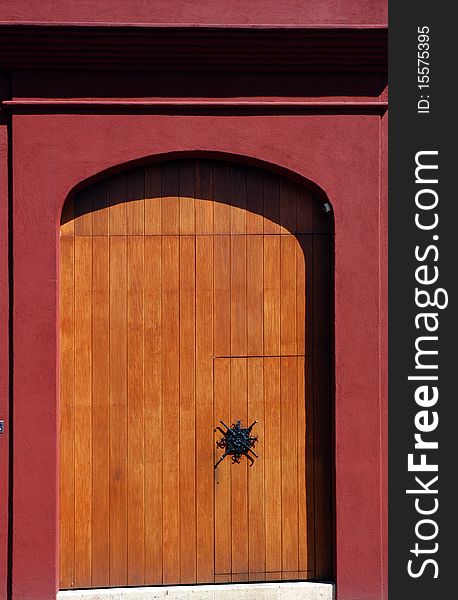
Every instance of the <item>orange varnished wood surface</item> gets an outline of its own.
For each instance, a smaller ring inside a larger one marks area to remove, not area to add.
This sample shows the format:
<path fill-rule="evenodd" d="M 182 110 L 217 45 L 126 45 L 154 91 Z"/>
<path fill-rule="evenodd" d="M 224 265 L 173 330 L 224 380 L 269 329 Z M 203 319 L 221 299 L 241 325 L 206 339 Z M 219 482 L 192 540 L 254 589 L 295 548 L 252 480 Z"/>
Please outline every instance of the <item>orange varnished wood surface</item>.
<path fill-rule="evenodd" d="M 60 585 L 62 589 L 160 584 L 309 579 L 323 579 L 332 575 L 329 271 L 329 227 L 322 206 L 302 186 L 268 172 L 224 162 L 182 160 L 152 165 L 121 173 L 85 189 L 64 207 L 61 226 L 60 271 Z M 229 457 L 213 469 L 221 453 L 215 443 L 221 435 L 213 432 L 220 419 L 229 425 L 239 419 L 245 424 L 257 421 L 252 433 L 258 436 L 255 464 L 232 464 Z"/>

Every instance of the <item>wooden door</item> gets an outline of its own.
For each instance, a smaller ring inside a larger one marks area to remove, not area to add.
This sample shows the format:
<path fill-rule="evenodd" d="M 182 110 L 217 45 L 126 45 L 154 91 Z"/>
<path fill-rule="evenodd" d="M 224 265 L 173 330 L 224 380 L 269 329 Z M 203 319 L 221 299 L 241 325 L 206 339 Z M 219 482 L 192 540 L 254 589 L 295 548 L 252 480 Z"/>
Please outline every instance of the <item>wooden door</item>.
<path fill-rule="evenodd" d="M 78 588 L 208 582 L 322 579 L 332 576 L 329 355 L 329 227 L 322 205 L 299 185 L 269 172 L 222 162 L 184 160 L 165 162 L 124 172 L 87 188 L 66 204 L 61 222 L 60 335 L 60 588 Z M 223 451 L 215 445 L 222 433 L 213 431 L 222 419 L 229 427 L 239 419 L 246 426 L 257 420 L 252 432 L 258 438 L 252 467 L 244 456 L 238 465 L 228 456 L 214 469 Z"/>

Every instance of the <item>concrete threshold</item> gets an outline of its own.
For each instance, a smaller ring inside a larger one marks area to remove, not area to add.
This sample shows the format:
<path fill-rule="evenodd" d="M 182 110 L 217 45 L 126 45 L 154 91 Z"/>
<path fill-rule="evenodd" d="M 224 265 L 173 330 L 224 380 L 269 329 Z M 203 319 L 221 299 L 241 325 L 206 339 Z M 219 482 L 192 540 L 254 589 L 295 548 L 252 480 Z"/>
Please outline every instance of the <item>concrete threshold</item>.
<path fill-rule="evenodd" d="M 334 585 L 330 583 L 300 582 L 284 582 L 280 583 L 258 583 L 170 586 L 117 588 L 58 591 L 57 600 L 334 600 Z"/>

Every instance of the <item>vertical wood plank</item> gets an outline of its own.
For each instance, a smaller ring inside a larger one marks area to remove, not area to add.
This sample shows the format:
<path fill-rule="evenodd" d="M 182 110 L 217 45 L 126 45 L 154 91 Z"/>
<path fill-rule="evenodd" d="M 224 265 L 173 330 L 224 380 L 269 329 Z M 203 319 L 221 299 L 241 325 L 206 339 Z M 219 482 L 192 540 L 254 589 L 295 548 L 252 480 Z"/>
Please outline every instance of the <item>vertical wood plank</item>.
<path fill-rule="evenodd" d="M 211 236 L 196 236 L 196 243 L 196 465 L 197 543 L 197 580 L 201 582 L 214 582 L 214 489 L 213 430 L 217 422 L 214 418 L 213 411 L 213 241 Z"/>
<path fill-rule="evenodd" d="M 179 178 L 178 163 L 174 161 L 163 163 L 162 168 L 162 175 L 161 194 L 162 198 L 161 203 L 162 234 L 165 235 L 178 235 L 180 230 L 179 197 Z"/>
<path fill-rule="evenodd" d="M 226 458 L 214 469 L 215 520 L 214 526 L 215 546 L 215 582 L 231 581 L 232 565 L 232 525 L 231 502 L 231 469 L 230 458 Z M 214 421 L 217 426 L 221 420 L 230 428 L 231 410 L 231 368 L 230 359 L 214 359 Z M 216 430 L 214 438 L 214 464 L 218 461 L 224 450 L 216 448 L 216 441 L 221 439 L 221 433 Z"/>
<path fill-rule="evenodd" d="M 126 192 L 127 234 L 132 235 L 143 235 L 144 231 L 144 210 L 145 204 L 144 200 L 145 190 L 145 172 L 143 167 L 131 170 L 126 173 Z"/>
<path fill-rule="evenodd" d="M 196 199 L 195 206 L 195 230 L 196 234 L 209 234 L 213 233 L 213 208 L 214 204 L 213 199 L 213 174 L 211 161 L 196 161 L 195 166 L 195 195 Z"/>
<path fill-rule="evenodd" d="M 331 486 L 330 471 L 331 467 L 330 442 L 331 438 L 330 379 L 329 367 L 330 363 L 330 334 L 329 275 L 329 242 L 326 235 L 313 236 L 314 316 L 314 378 L 315 408 L 314 431 L 315 479 L 315 513 L 316 517 L 315 542 L 316 577 L 321 578 L 331 577 L 332 571 L 331 498 Z"/>
<path fill-rule="evenodd" d="M 242 234 L 246 233 L 246 173 L 245 168 L 235 165 L 231 165 L 229 172 L 229 183 L 230 187 L 229 191 L 230 197 L 230 205 L 231 233 L 236 234 Z"/>
<path fill-rule="evenodd" d="M 110 239 L 110 418 L 109 422 L 110 438 L 110 586 L 123 586 L 127 584 L 127 455 L 126 451 L 127 443 L 127 290 L 127 242 L 125 236 L 112 235 Z M 119 226 L 117 219 L 114 223 Z"/>
<path fill-rule="evenodd" d="M 281 492 L 282 502 L 282 567 L 284 580 L 297 578 L 298 564 L 298 495 L 297 484 L 298 480 L 297 465 L 298 427 L 297 418 L 298 414 L 297 405 L 297 357 L 282 357 L 280 361 L 281 367 L 281 468 L 282 488 Z"/>
<path fill-rule="evenodd" d="M 144 373 L 145 405 L 145 520 L 145 583 L 163 583 L 163 573 L 162 526 L 163 520 L 163 488 L 162 484 L 163 470 L 162 421 L 163 417 L 162 370 L 162 273 L 161 236 L 145 236 L 144 245 L 144 336 L 144 345 L 145 367 Z"/>
<path fill-rule="evenodd" d="M 248 466 L 247 461 L 243 456 L 239 464 L 232 465 L 231 472 L 232 532 L 232 572 L 235 576 L 234 580 L 243 581 L 247 580 L 248 568 L 248 476 L 247 472 Z M 230 359 L 231 365 L 231 414 L 230 425 L 240 420 L 243 426 L 247 427 L 247 358 L 242 358 Z"/>
<path fill-rule="evenodd" d="M 281 232 L 280 219 L 280 206 L 279 183 L 279 178 L 275 175 L 265 172 L 263 174 L 263 188 L 264 210 L 264 234 L 278 234 Z"/>
<path fill-rule="evenodd" d="M 248 469 L 248 497 L 249 501 L 248 512 L 248 537 L 249 567 L 250 577 L 257 580 L 265 578 L 265 514 L 264 491 L 264 445 L 265 441 L 264 430 L 265 417 L 264 412 L 264 362 L 262 358 L 251 358 L 247 360 L 248 417 L 246 424 L 250 425 L 256 420 L 257 422 L 252 431 L 259 438 L 254 449 L 258 456 L 253 466 Z"/>
<path fill-rule="evenodd" d="M 281 292 L 280 283 L 280 236 L 272 235 L 266 235 L 264 238 L 264 352 L 266 356 L 279 356 L 280 352 L 280 296 Z"/>
<path fill-rule="evenodd" d="M 245 356 L 247 353 L 247 284 L 246 265 L 247 261 L 246 254 L 246 236 L 240 235 L 235 235 L 230 237 L 231 243 L 231 282 L 230 305 L 231 314 L 230 318 L 231 332 L 231 356 Z"/>
<path fill-rule="evenodd" d="M 110 199 L 109 218 L 109 231 L 110 235 L 125 235 L 126 233 L 127 210 L 126 201 L 126 175 L 122 173 L 109 179 L 109 195 Z"/>
<path fill-rule="evenodd" d="M 313 213 L 314 203 L 319 204 L 318 200 L 314 199 L 310 193 L 302 187 L 298 185 L 297 190 L 297 222 L 296 227 L 297 233 L 313 233 Z"/>
<path fill-rule="evenodd" d="M 74 587 L 86 587 L 91 585 L 91 529 L 92 483 L 91 477 L 92 459 L 92 337 L 92 240 L 90 236 L 75 237 L 75 308 L 75 362 L 75 404 L 74 429 L 75 525 L 75 562 Z"/>
<path fill-rule="evenodd" d="M 156 164 L 145 167 L 145 200 L 144 205 L 145 235 L 158 235 L 162 233 L 162 219 L 161 180 L 162 168 L 160 164 Z"/>
<path fill-rule="evenodd" d="M 215 356 L 228 356 L 231 352 L 231 307 L 230 303 L 231 289 L 231 245 L 230 236 L 224 235 L 219 235 L 213 237 L 214 245 L 214 320 L 215 324 L 214 333 L 214 350 Z"/>
<path fill-rule="evenodd" d="M 280 221 L 282 233 L 295 233 L 297 228 L 297 215 L 296 211 L 297 205 L 297 185 L 294 183 L 286 179 L 280 179 Z"/>
<path fill-rule="evenodd" d="M 60 238 L 67 237 L 74 237 L 75 222 L 74 217 L 74 203 L 75 199 L 73 195 L 67 199 L 62 210 L 61 218 L 60 223 Z M 62 268 L 64 266 L 62 263 Z"/>
<path fill-rule="evenodd" d="M 285 355 L 297 355 L 296 299 L 297 295 L 296 288 L 296 241 L 294 237 L 290 235 L 282 235 L 280 238 L 280 300 L 280 354 Z"/>
<path fill-rule="evenodd" d="M 59 548 L 60 584 L 61 588 L 72 588 L 74 583 L 75 522 L 74 517 L 75 506 L 74 451 L 74 362 L 75 358 L 74 327 L 75 304 L 74 299 L 74 238 L 68 235 L 61 238 L 60 247 L 60 492 L 59 496 L 60 504 L 60 544 Z"/>
<path fill-rule="evenodd" d="M 313 471 L 314 467 L 313 454 L 313 384 L 312 357 L 298 357 L 298 477 L 298 503 L 299 509 L 298 518 L 299 540 L 299 577 L 307 576 L 311 578 L 315 577 L 314 568 L 314 480 Z"/>
<path fill-rule="evenodd" d="M 308 300 L 306 293 L 306 260 L 302 246 L 302 242 L 306 236 L 302 236 L 302 239 L 294 238 L 295 243 L 296 283 L 296 346 L 298 355 L 302 355 L 306 354 L 306 323 Z M 313 319 L 309 319 L 313 324 Z"/>
<path fill-rule="evenodd" d="M 180 278 L 179 296 L 180 308 L 179 321 L 180 329 L 179 334 L 180 344 L 179 348 L 180 358 L 179 370 L 180 388 L 179 443 L 180 485 L 179 495 L 180 505 L 180 541 L 181 573 L 180 582 L 185 583 L 194 583 L 196 578 L 196 443 L 195 364 L 195 324 L 196 277 L 195 268 L 196 261 L 195 250 L 195 236 L 180 236 L 179 241 Z"/>
<path fill-rule="evenodd" d="M 280 358 L 264 358 L 264 395 L 265 409 L 264 442 L 265 495 L 264 499 L 265 505 L 266 569 L 266 579 L 281 579 L 282 561 L 282 542 L 281 495 L 282 491 L 281 478 L 281 446 L 280 425 L 281 421 L 280 398 Z"/>
<path fill-rule="evenodd" d="M 296 275 L 297 281 L 297 324 L 298 354 L 314 355 L 314 296 L 313 289 L 314 285 L 313 272 L 313 236 L 307 235 L 297 235 L 296 267 L 297 269 Z M 301 346 L 305 350 L 300 350 Z M 305 326 L 301 325 L 305 322 Z"/>
<path fill-rule="evenodd" d="M 109 180 L 105 179 L 95 184 L 91 187 L 92 201 L 92 218 L 93 236 L 99 236 L 108 235 L 109 233 L 110 196 L 109 184 Z"/>
<path fill-rule="evenodd" d="M 145 580 L 144 512 L 146 507 L 144 499 L 144 339 L 144 305 L 143 301 L 144 263 L 144 236 L 132 236 L 127 237 L 127 386 L 128 408 L 127 413 L 128 435 L 128 443 L 127 447 L 128 459 L 127 505 L 128 509 L 128 532 L 127 547 L 128 569 L 127 584 L 132 585 L 141 585 Z M 137 225 L 142 227 L 143 223 L 138 221 Z"/>
<path fill-rule="evenodd" d="M 263 235 L 248 235 L 246 238 L 247 249 L 246 253 L 247 267 L 247 291 L 246 310 L 247 332 L 247 354 L 254 356 L 262 356 L 264 352 L 264 305 L 263 307 L 264 298 L 263 292 L 264 248 Z"/>
<path fill-rule="evenodd" d="M 213 165 L 213 192 L 214 234 L 229 234 L 231 230 L 231 211 L 229 189 L 229 167 L 227 163 L 215 162 Z"/>
<path fill-rule="evenodd" d="M 179 162 L 179 196 L 180 230 L 180 234 L 184 235 L 195 234 L 195 182 L 194 161 L 188 161 Z"/>
<path fill-rule="evenodd" d="M 163 407 L 163 524 L 162 528 L 163 550 L 163 583 L 180 583 L 180 489 L 179 480 L 180 464 L 180 448 L 174 443 L 172 447 L 169 441 L 179 439 L 180 397 L 179 313 L 179 238 L 175 236 L 163 236 L 162 241 L 162 371 Z"/>
<path fill-rule="evenodd" d="M 247 234 L 262 234 L 264 231 L 264 219 L 263 214 L 264 210 L 263 195 L 263 189 L 262 174 L 260 170 L 248 169 L 246 176 L 246 185 L 247 189 L 246 196 L 246 206 L 247 210 L 246 219 L 246 228 Z"/>
<path fill-rule="evenodd" d="M 93 269 L 92 301 L 93 311 L 92 336 L 92 377 L 93 387 L 92 414 L 93 426 L 92 431 L 93 457 L 92 476 L 93 488 L 92 511 L 92 586 L 106 586 L 109 579 L 109 547 L 110 509 L 109 498 L 110 490 L 109 399 L 110 380 L 109 363 L 109 311 L 110 301 L 109 278 L 109 240 L 107 236 L 94 236 L 92 253 Z"/>
<path fill-rule="evenodd" d="M 75 198 L 74 212 L 75 216 L 74 221 L 74 231 L 76 236 L 88 235 L 88 236 L 92 235 L 92 199 L 91 188 L 85 188 L 78 193 Z"/>

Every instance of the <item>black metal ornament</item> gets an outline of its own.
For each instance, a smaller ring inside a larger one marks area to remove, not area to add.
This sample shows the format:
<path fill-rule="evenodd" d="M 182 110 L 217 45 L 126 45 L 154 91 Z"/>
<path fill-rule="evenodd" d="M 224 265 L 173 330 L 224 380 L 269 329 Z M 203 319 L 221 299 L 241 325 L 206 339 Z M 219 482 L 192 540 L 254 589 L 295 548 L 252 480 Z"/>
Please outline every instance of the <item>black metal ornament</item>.
<path fill-rule="evenodd" d="M 255 421 L 247 428 L 242 427 L 241 421 L 237 420 L 230 428 L 222 421 L 219 422 L 226 428 L 226 431 L 217 426 L 214 431 L 219 431 L 223 436 L 220 440 L 216 442 L 217 447 L 225 450 L 224 454 L 222 455 L 214 466 L 215 470 L 218 465 L 226 456 L 231 455 L 233 463 L 240 463 L 242 456 L 245 455 L 250 462 L 250 467 L 255 462 L 250 454 L 257 458 L 258 456 L 252 449 L 258 440 L 258 436 L 252 436 L 251 431 L 257 421 Z"/>

